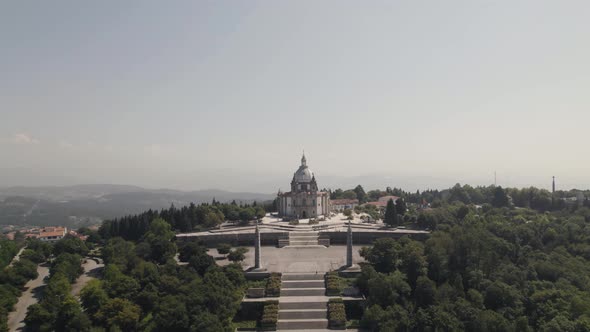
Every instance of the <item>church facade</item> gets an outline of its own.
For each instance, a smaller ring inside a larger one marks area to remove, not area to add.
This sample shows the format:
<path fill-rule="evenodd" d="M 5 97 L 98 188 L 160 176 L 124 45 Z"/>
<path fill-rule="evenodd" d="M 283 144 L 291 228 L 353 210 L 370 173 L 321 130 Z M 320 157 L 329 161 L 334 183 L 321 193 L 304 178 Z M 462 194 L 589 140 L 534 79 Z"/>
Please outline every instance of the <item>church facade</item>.
<path fill-rule="evenodd" d="M 289 218 L 296 218 L 300 219 L 311 218 L 315 218 L 321 216 L 328 216 L 330 211 L 330 200 L 329 193 L 324 191 L 319 191 L 315 177 L 313 173 L 307 165 L 306 158 L 303 154 L 301 161 L 301 165 L 294 174 L 291 184 L 291 191 L 282 193 L 279 189 L 278 198 L 278 208 L 279 216 Z"/>

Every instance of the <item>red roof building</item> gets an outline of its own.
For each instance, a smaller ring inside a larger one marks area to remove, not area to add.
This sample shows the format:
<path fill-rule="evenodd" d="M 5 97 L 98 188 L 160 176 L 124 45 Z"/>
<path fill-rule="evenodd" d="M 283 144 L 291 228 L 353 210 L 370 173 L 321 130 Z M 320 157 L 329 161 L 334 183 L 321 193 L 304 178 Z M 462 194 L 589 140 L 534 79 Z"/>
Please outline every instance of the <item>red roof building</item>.
<path fill-rule="evenodd" d="M 378 201 L 374 202 L 369 202 L 365 204 L 367 204 L 375 206 L 380 208 L 384 208 L 386 207 L 388 202 L 390 199 L 394 201 L 395 203 L 395 201 L 400 198 L 398 196 L 394 196 L 390 195 L 392 196 L 384 196 L 379 198 Z"/>

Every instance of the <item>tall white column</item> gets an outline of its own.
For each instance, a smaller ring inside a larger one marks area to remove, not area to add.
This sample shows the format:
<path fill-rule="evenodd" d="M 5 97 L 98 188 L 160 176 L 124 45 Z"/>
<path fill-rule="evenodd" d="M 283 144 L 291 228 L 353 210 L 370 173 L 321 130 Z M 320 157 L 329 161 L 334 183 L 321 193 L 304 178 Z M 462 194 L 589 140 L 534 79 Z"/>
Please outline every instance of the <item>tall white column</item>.
<path fill-rule="evenodd" d="M 346 267 L 352 267 L 353 263 L 353 256 L 352 235 L 351 222 L 349 219 L 348 225 L 347 244 L 347 246 Z"/>
<path fill-rule="evenodd" d="M 255 264 L 254 268 L 256 269 L 260 269 L 261 267 L 260 247 L 261 245 L 260 232 L 258 224 L 258 220 L 256 221 L 255 238 Z"/>

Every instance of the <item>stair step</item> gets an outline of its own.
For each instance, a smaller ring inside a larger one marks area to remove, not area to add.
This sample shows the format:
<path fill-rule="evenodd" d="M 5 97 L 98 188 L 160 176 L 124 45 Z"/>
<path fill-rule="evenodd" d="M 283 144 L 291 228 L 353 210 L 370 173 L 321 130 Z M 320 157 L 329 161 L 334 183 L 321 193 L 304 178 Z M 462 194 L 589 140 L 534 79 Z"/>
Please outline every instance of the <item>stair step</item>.
<path fill-rule="evenodd" d="M 282 248 L 292 249 L 290 248 L 303 249 L 325 249 L 326 247 L 325 245 L 315 244 L 313 245 L 289 245 Z"/>
<path fill-rule="evenodd" d="M 282 288 L 322 288 L 325 286 L 323 280 L 319 280 L 315 279 L 317 280 L 283 280 L 282 283 Z"/>
<path fill-rule="evenodd" d="M 322 273 L 283 273 L 282 276 L 282 281 L 299 280 L 324 280 L 324 274 Z"/>
<path fill-rule="evenodd" d="M 324 309 L 295 309 L 279 310 L 279 320 L 288 320 L 301 319 L 305 320 L 310 319 L 323 319 L 327 317 L 327 310 L 324 306 Z"/>
<path fill-rule="evenodd" d="M 279 310 L 295 310 L 316 309 L 326 309 L 327 307 L 327 302 L 279 302 Z"/>
<path fill-rule="evenodd" d="M 282 288 L 281 291 L 280 295 L 283 296 L 318 296 L 325 295 L 325 288 Z"/>
<path fill-rule="evenodd" d="M 316 319 L 296 320 L 286 319 L 284 320 L 278 320 L 277 326 L 278 330 L 284 330 L 305 329 L 326 329 L 328 326 L 328 319 Z"/>

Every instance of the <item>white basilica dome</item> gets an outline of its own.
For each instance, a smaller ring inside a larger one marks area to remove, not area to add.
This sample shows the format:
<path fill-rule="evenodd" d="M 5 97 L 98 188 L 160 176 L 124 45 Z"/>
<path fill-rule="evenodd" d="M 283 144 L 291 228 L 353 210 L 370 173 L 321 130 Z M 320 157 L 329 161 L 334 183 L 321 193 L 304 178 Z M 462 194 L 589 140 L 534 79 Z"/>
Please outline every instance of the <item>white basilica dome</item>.
<path fill-rule="evenodd" d="M 294 179 L 296 183 L 309 183 L 311 182 L 313 177 L 313 173 L 307 166 L 303 165 L 299 167 L 299 169 L 295 172 L 294 177 Z"/>

